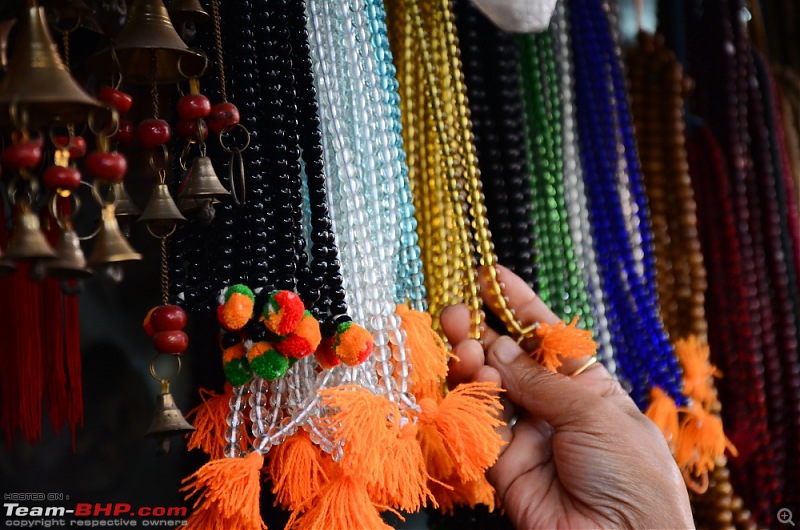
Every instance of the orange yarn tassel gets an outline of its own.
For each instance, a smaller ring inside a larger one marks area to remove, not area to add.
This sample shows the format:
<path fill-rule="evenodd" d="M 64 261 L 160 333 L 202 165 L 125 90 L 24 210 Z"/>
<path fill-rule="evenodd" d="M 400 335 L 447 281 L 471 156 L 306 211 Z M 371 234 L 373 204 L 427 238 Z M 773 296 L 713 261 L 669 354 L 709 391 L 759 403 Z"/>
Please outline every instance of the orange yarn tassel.
<path fill-rule="evenodd" d="M 213 460 L 224 458 L 224 447 L 226 443 L 224 436 L 227 429 L 226 418 L 229 411 L 229 400 L 233 395 L 232 386 L 226 383 L 224 392 L 220 394 L 201 388 L 199 392 L 204 402 L 191 410 L 187 415 L 187 419 L 193 418 L 193 423 L 196 429 L 187 435 L 188 439 L 187 449 L 199 449 L 206 453 Z M 242 438 L 247 444 L 247 434 L 243 424 L 242 429 Z"/>
<path fill-rule="evenodd" d="M 496 492 L 483 475 L 474 481 L 462 482 L 454 475 L 447 485 L 433 484 L 432 488 L 438 502 L 441 513 L 452 514 L 456 506 L 468 506 L 472 508 L 479 504 L 487 506 L 489 512 L 494 511 L 496 504 Z"/>
<path fill-rule="evenodd" d="M 287 529 L 306 530 L 329 530 L 333 529 L 364 530 L 392 530 L 392 527 L 383 522 L 379 510 L 387 507 L 377 505 L 372 502 L 364 481 L 349 474 L 341 475 L 327 484 L 313 497 L 306 500 L 304 504 L 293 512 L 286 526 Z"/>
<path fill-rule="evenodd" d="M 424 457 L 417 439 L 418 425 L 410 422 L 405 424 L 393 444 L 383 448 L 384 459 L 383 473 L 373 478 L 367 485 L 370 496 L 377 503 L 392 506 L 407 512 L 416 512 L 430 500 L 436 508 L 438 505 L 427 485 L 430 478 L 426 470 Z"/>
<path fill-rule="evenodd" d="M 436 425 L 432 423 L 427 424 L 420 421 L 419 425 L 417 438 L 426 464 L 426 469 L 433 479 L 443 481 L 456 474 L 455 465 L 447 449 L 441 436 L 437 430 Z"/>
<path fill-rule="evenodd" d="M 673 399 L 658 387 L 652 387 L 650 404 L 645 414 L 660 430 L 670 446 L 674 449 L 677 444 L 677 440 L 679 433 L 679 428 L 678 409 Z"/>
<path fill-rule="evenodd" d="M 722 456 L 727 448 L 732 454 L 736 455 L 736 449 L 724 435 L 722 423 L 719 417 L 704 410 L 697 402 L 692 409 L 680 409 L 685 415 L 680 424 L 680 432 L 675 452 L 675 458 L 679 467 L 688 471 L 696 477 L 715 469 L 715 458 Z"/>
<path fill-rule="evenodd" d="M 295 510 L 311 497 L 329 480 L 321 461 L 325 457 L 319 448 L 313 444 L 307 433 L 301 430 L 289 437 L 281 444 L 273 448 L 269 464 L 269 471 L 273 484 L 273 492 L 276 496 L 276 501 L 285 509 Z"/>
<path fill-rule="evenodd" d="M 685 339 L 679 339 L 675 344 L 675 351 L 684 372 L 684 394 L 703 405 L 707 411 L 715 399 L 710 382 L 712 377 L 720 377 L 720 373 L 709 361 L 710 352 L 708 345 L 702 343 L 694 336 L 690 336 Z"/>
<path fill-rule="evenodd" d="M 480 478 L 487 468 L 494 464 L 500 449 L 505 443 L 495 429 L 504 423 L 500 419 L 500 413 L 502 408 L 498 394 L 498 387 L 492 383 L 470 383 L 457 386 L 439 404 L 428 398 L 418 401 L 422 411 L 419 418 L 422 423 L 434 426 L 453 462 L 458 475 L 464 482 Z M 431 432 L 426 430 L 426 436 L 432 436 Z M 432 448 L 429 440 L 428 449 Z"/>
<path fill-rule="evenodd" d="M 406 331 L 408 352 L 408 359 L 414 369 L 411 373 L 414 394 L 419 399 L 426 398 L 438 398 L 441 393 L 440 389 L 441 383 L 447 376 L 449 358 L 454 357 L 448 350 L 441 338 L 432 328 L 432 317 L 427 313 L 413 310 L 404 304 L 397 304 L 396 313 L 402 318 L 402 327 Z M 396 351 L 396 346 L 392 345 L 392 350 Z"/>
<path fill-rule="evenodd" d="M 591 331 L 576 328 L 579 317 L 575 317 L 568 326 L 561 320 L 555 326 L 545 323 L 540 323 L 534 333 L 539 342 L 537 349 L 532 354 L 536 361 L 549 370 L 554 372 L 562 365 L 561 358 L 578 358 L 595 355 L 597 346 L 591 337 Z"/>
<path fill-rule="evenodd" d="M 383 473 L 383 462 L 392 456 L 387 454 L 386 448 L 395 441 L 399 435 L 399 427 L 400 413 L 398 407 L 384 397 L 373 394 L 365 388 L 355 385 L 347 385 L 318 391 L 323 405 L 338 410 L 328 418 L 335 427 L 333 442 L 344 442 L 346 465 L 352 467 L 353 474 L 364 477 L 368 480 Z"/>
<path fill-rule="evenodd" d="M 238 528 L 251 530 L 268 529 L 261 519 L 259 506 L 260 492 L 260 471 L 264 463 L 264 457 L 255 450 L 243 458 L 226 458 L 210 461 L 193 474 L 183 480 L 181 491 L 186 492 L 186 499 L 198 495 L 194 505 L 195 511 L 188 519 L 188 529 L 193 530 L 204 530 L 220 528 Z"/>

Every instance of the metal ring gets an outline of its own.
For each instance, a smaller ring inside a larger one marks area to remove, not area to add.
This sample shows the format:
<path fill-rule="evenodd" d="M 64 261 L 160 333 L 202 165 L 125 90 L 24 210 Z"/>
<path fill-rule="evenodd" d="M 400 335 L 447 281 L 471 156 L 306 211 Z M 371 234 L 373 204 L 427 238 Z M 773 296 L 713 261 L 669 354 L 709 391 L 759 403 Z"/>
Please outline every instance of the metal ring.
<path fill-rule="evenodd" d="M 177 222 L 171 223 L 171 227 L 170 231 L 165 234 L 158 234 L 154 233 L 151 225 L 154 223 L 145 222 L 146 228 L 149 233 L 153 237 L 157 239 L 168 238 L 172 236 L 176 232 L 177 226 Z"/>
<path fill-rule="evenodd" d="M 90 185 L 88 182 L 82 181 L 81 184 L 85 184 L 91 188 L 93 196 L 100 206 L 102 207 L 108 204 L 112 204 L 116 201 L 115 192 L 112 184 L 108 184 L 108 191 L 105 198 L 100 192 L 100 188 L 101 182 L 95 179 Z"/>
<path fill-rule="evenodd" d="M 186 54 L 181 54 L 178 59 L 177 64 L 177 69 L 180 76 L 185 79 L 196 78 L 202 77 L 208 69 L 209 64 L 209 60 L 207 56 L 203 50 L 198 48 L 188 48 L 188 51 L 194 52 L 203 58 L 204 62 L 203 66 L 200 71 L 200 72 L 194 75 L 188 75 L 183 71 L 182 64 L 183 59 L 188 56 Z"/>
<path fill-rule="evenodd" d="M 57 141 L 57 137 L 55 133 L 55 127 L 50 127 L 48 134 L 51 141 L 55 148 L 61 150 L 69 150 L 72 146 L 75 137 L 74 128 L 70 127 L 67 127 L 67 135 L 68 141 L 66 145 L 62 146 Z"/>
<path fill-rule="evenodd" d="M 232 196 L 236 205 L 241 206 L 246 203 L 246 192 L 245 171 L 243 159 L 241 155 L 241 151 L 235 147 L 230 152 L 230 159 L 228 167 L 228 174 Z M 234 163 L 238 158 L 239 179 L 241 191 L 241 198 L 237 190 L 236 181 L 233 168 Z"/>
<path fill-rule="evenodd" d="M 167 169 L 169 162 L 169 153 L 167 148 L 165 144 L 162 144 L 158 147 L 161 147 L 161 151 L 163 163 L 159 165 L 156 164 L 155 157 L 157 150 L 153 149 L 149 152 L 148 159 L 150 167 L 154 170 L 155 173 L 159 174 Z"/>
<path fill-rule="evenodd" d="M 96 136 L 100 136 L 100 135 L 108 137 L 114 136 L 119 130 L 119 115 L 116 109 L 108 105 L 103 104 L 103 108 L 110 113 L 110 121 L 108 125 L 105 129 L 98 129 L 97 118 L 98 109 L 96 108 L 90 112 L 87 120 L 89 128 Z"/>
<path fill-rule="evenodd" d="M 66 229 L 68 225 L 64 221 L 64 219 L 70 219 L 76 215 L 79 212 L 81 204 L 80 198 L 75 193 L 71 193 L 66 197 L 72 197 L 75 203 L 74 208 L 71 209 L 70 213 L 62 216 L 58 215 L 58 198 L 60 198 L 59 194 L 54 194 L 48 202 L 49 212 L 60 228 Z"/>
<path fill-rule="evenodd" d="M 29 114 L 26 107 L 22 106 L 21 111 L 20 108 L 18 97 L 14 97 L 9 104 L 8 113 L 14 127 L 19 130 L 27 130 Z"/>
<path fill-rule="evenodd" d="M 231 153 L 232 149 L 225 145 L 223 138 L 224 135 L 238 128 L 242 129 L 246 135 L 246 141 L 243 147 L 239 148 L 240 152 L 245 150 L 249 147 L 251 140 L 251 136 L 248 130 L 245 126 L 240 123 L 238 123 L 228 128 L 221 130 L 218 136 L 220 144 L 226 152 Z"/>
<path fill-rule="evenodd" d="M 17 196 L 19 185 L 21 180 L 29 184 L 26 191 L 29 204 L 33 204 L 39 188 L 37 179 L 23 178 L 22 179 L 18 176 L 16 174 L 10 181 L 6 189 L 7 189 L 8 199 L 11 205 L 15 205 L 18 201 Z M 27 170 L 23 170 L 19 172 L 23 176 L 27 174 Z"/>
<path fill-rule="evenodd" d="M 181 357 L 176 355 L 166 354 L 160 353 L 156 353 L 151 359 L 149 368 L 151 376 L 156 380 L 162 382 L 170 382 L 180 373 L 182 365 Z M 161 376 L 156 369 L 155 364 L 156 360 L 163 355 L 168 355 L 173 358 L 177 361 L 177 365 L 174 373 L 168 377 Z"/>
<path fill-rule="evenodd" d="M 64 33 L 69 34 L 77 30 L 80 26 L 82 22 L 82 16 L 79 15 L 76 20 L 76 22 L 74 26 L 73 27 L 69 29 L 65 29 L 61 28 L 58 24 L 54 25 L 55 29 L 62 33 L 63 34 Z M 59 17 L 59 22 L 61 21 L 61 17 Z"/>

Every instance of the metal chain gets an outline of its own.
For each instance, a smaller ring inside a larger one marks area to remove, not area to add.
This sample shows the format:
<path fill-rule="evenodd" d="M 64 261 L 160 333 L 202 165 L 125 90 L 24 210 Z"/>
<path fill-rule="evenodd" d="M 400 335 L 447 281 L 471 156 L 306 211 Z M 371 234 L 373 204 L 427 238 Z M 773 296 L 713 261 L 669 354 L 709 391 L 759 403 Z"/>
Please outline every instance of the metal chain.
<path fill-rule="evenodd" d="M 212 14 L 214 26 L 214 31 L 217 65 L 219 71 L 220 91 L 221 97 L 224 102 L 228 102 L 224 69 L 223 52 L 221 32 L 221 24 L 218 0 L 211 0 Z"/>

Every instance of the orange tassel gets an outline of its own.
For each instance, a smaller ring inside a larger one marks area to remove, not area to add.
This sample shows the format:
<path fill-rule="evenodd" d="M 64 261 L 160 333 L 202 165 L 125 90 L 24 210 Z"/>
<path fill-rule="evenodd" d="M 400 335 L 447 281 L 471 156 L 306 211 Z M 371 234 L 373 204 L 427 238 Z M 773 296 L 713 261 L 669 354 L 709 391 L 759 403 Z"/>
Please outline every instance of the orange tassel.
<path fill-rule="evenodd" d="M 226 458 L 209 461 L 197 471 L 183 480 L 181 491 L 186 492 L 186 499 L 198 495 L 194 505 L 195 510 L 188 520 L 188 529 L 193 530 L 205 530 L 219 528 L 234 528 L 267 530 L 266 526 L 261 519 L 259 506 L 260 494 L 260 471 L 264 463 L 264 457 L 255 450 L 242 458 Z"/>
<path fill-rule="evenodd" d="M 578 358 L 595 355 L 597 346 L 591 337 L 591 331 L 576 328 L 579 317 L 575 317 L 568 326 L 561 320 L 555 326 L 542 322 L 535 330 L 535 336 L 539 343 L 537 348 L 532 354 L 537 361 L 548 370 L 554 372 L 562 365 L 561 358 Z"/>
<path fill-rule="evenodd" d="M 426 471 L 425 464 L 425 459 L 417 439 L 418 425 L 408 421 L 403 427 L 392 445 L 383 448 L 384 459 L 383 473 L 374 477 L 367 485 L 370 496 L 377 503 L 392 506 L 407 512 L 416 512 L 422 507 L 426 506 L 428 501 L 432 501 L 434 506 L 438 506 L 427 484 L 430 477 Z"/>
<path fill-rule="evenodd" d="M 474 481 L 462 482 L 454 475 L 451 480 L 446 485 L 433 483 L 432 489 L 439 504 L 439 508 L 442 513 L 453 514 L 454 510 L 456 506 L 468 506 L 472 508 L 478 505 L 485 505 L 491 513 L 496 508 L 496 492 L 483 475 Z"/>
<path fill-rule="evenodd" d="M 685 413 L 680 425 L 680 432 L 675 451 L 675 458 L 678 465 L 681 469 L 688 470 L 693 476 L 699 476 L 714 469 L 715 465 L 715 458 L 722 456 L 727 448 L 732 454 L 736 455 L 736 449 L 724 435 L 722 423 L 719 417 L 704 410 L 702 406 L 696 403 L 692 409 L 679 409 Z"/>
<path fill-rule="evenodd" d="M 703 405 L 708 411 L 715 398 L 710 382 L 712 377 L 720 377 L 720 373 L 709 361 L 710 352 L 707 344 L 703 344 L 694 336 L 690 336 L 685 339 L 679 339 L 675 344 L 675 350 L 684 372 L 684 394 Z"/>
<path fill-rule="evenodd" d="M 432 317 L 427 313 L 413 310 L 404 304 L 397 304 L 396 313 L 402 318 L 402 327 L 406 331 L 408 352 L 408 361 L 414 368 L 411 374 L 413 392 L 418 399 L 439 397 L 441 393 L 441 382 L 447 377 L 449 358 L 454 357 L 448 350 L 441 338 L 432 328 Z M 397 347 L 392 345 L 393 353 Z"/>
<path fill-rule="evenodd" d="M 346 385 L 319 391 L 323 406 L 338 410 L 328 418 L 334 427 L 333 442 L 344 442 L 346 463 L 353 468 L 353 474 L 364 477 L 368 480 L 383 473 L 383 465 L 386 458 L 392 458 L 385 450 L 400 435 L 399 428 L 400 413 L 397 405 L 383 397 L 373 394 L 365 388 L 355 385 Z"/>
<path fill-rule="evenodd" d="M 443 481 L 450 477 L 456 473 L 455 465 L 447 449 L 441 436 L 438 432 L 435 424 L 432 423 L 426 424 L 420 421 L 419 425 L 417 438 L 426 464 L 426 469 L 433 479 Z"/>
<path fill-rule="evenodd" d="M 677 444 L 677 438 L 679 434 L 679 428 L 678 409 L 673 399 L 658 387 L 652 387 L 650 404 L 645 414 L 661 431 L 668 443 L 673 449 Z"/>
<path fill-rule="evenodd" d="M 276 501 L 285 509 L 295 510 L 304 502 L 311 497 L 327 482 L 328 478 L 322 463 L 324 456 L 319 448 L 312 443 L 307 433 L 303 431 L 298 431 L 272 450 L 269 465 L 269 471 L 273 484 L 273 492 L 276 496 Z"/>
<path fill-rule="evenodd" d="M 348 474 L 339 474 L 336 478 L 324 486 L 315 496 L 308 499 L 292 513 L 286 527 L 287 529 L 306 530 L 329 530 L 333 529 L 364 530 L 392 530 L 392 527 L 383 522 L 379 510 L 387 507 L 374 504 L 371 500 L 364 480 Z"/>
<path fill-rule="evenodd" d="M 213 460 L 224 458 L 224 447 L 226 443 L 224 436 L 227 429 L 227 425 L 225 419 L 229 411 L 229 400 L 233 395 L 232 386 L 226 383 L 224 392 L 220 394 L 201 388 L 199 392 L 204 402 L 191 410 L 187 415 L 187 419 L 193 418 L 193 423 L 196 429 L 187 435 L 188 439 L 187 449 L 199 449 L 206 453 Z M 248 444 L 246 428 L 242 424 L 242 441 Z"/>
<path fill-rule="evenodd" d="M 495 429 L 504 423 L 500 420 L 500 412 L 502 408 L 498 394 L 498 387 L 492 383 L 470 383 L 457 386 L 438 405 L 431 399 L 424 399 L 419 402 L 422 411 L 419 417 L 423 424 L 434 425 L 455 466 L 457 474 L 465 482 L 480 478 L 487 468 L 494 464 L 500 449 L 505 444 Z M 432 436 L 431 432 L 426 430 L 426 436 Z"/>

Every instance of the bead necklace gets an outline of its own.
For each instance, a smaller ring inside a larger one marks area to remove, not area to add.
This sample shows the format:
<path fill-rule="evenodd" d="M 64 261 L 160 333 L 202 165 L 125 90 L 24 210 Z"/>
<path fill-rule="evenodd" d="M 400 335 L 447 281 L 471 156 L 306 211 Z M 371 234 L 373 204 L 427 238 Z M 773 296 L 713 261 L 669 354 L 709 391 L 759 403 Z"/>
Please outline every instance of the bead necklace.
<path fill-rule="evenodd" d="M 578 145 L 574 115 L 574 83 L 568 20 L 566 2 L 558 2 L 551 24 L 554 35 L 553 41 L 559 76 L 559 91 L 562 96 L 562 130 L 565 201 L 568 209 L 567 218 L 575 245 L 576 262 L 583 265 L 584 279 L 587 287 L 595 322 L 595 334 L 600 359 L 612 374 L 617 373 L 607 316 L 606 303 L 598 270 L 580 160 L 578 153 Z"/>
<path fill-rule="evenodd" d="M 395 54 L 402 95 L 405 143 L 408 154 L 409 172 L 420 222 L 420 245 L 423 252 L 430 310 L 436 321 L 443 306 L 464 301 L 472 313 L 471 336 L 478 338 L 482 333 L 484 319 L 476 279 L 477 265 L 484 266 L 494 297 L 498 315 L 509 331 L 516 335 L 524 334 L 522 327 L 508 308 L 496 276 L 495 262 L 468 115 L 451 4 L 444 0 L 432 4 L 387 2 L 390 12 L 390 39 Z M 417 58 L 421 58 L 423 68 L 418 68 Z"/>
<path fill-rule="evenodd" d="M 680 387 L 680 370 L 659 318 L 657 304 L 654 296 L 652 254 L 646 219 L 647 214 L 633 140 L 624 87 L 614 43 L 608 25 L 607 15 L 599 2 L 575 1 L 569 12 L 576 65 L 576 99 L 582 162 L 599 268 L 608 302 L 607 306 L 619 375 L 629 384 L 632 397 L 643 409 L 651 386 L 658 386 L 678 403 L 684 402 Z M 627 182 L 626 192 L 630 194 L 636 207 L 632 215 L 625 215 L 619 186 L 623 173 Z M 625 218 L 638 220 L 641 236 L 630 235 Z M 605 87 L 606 98 L 597 97 L 600 87 Z"/>

